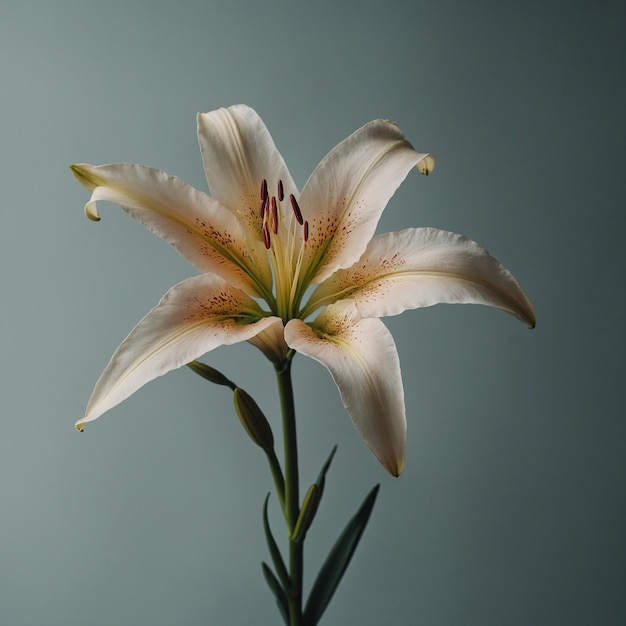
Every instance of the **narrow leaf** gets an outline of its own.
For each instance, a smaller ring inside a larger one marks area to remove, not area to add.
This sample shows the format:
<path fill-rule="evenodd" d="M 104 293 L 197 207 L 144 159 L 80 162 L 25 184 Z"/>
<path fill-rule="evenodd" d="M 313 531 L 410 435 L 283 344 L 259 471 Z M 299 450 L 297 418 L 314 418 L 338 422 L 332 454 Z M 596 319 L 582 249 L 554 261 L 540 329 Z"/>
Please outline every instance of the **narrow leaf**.
<path fill-rule="evenodd" d="M 304 626 L 316 626 L 329 603 L 354 553 L 371 514 L 380 485 L 376 485 L 368 494 L 358 511 L 351 519 L 334 545 L 319 572 L 308 598 L 304 615 Z"/>
<path fill-rule="evenodd" d="M 328 470 L 335 454 L 337 450 L 337 444 L 332 449 L 330 454 L 322 468 L 316 482 L 319 488 L 319 498 L 321 499 L 322 494 L 324 489 L 325 481 L 325 477 Z"/>
<path fill-rule="evenodd" d="M 279 578 L 284 588 L 287 590 L 291 590 L 291 581 L 281 554 L 277 544 L 272 534 L 270 529 L 267 511 L 268 511 L 268 502 L 270 495 L 268 492 L 263 509 L 263 522 L 266 540 L 273 563 Z"/>
<path fill-rule="evenodd" d="M 270 589 L 275 596 L 277 605 L 279 609 L 284 621 L 287 626 L 289 625 L 289 616 L 287 595 L 269 566 L 264 561 L 262 564 L 262 568 L 265 579 Z"/>

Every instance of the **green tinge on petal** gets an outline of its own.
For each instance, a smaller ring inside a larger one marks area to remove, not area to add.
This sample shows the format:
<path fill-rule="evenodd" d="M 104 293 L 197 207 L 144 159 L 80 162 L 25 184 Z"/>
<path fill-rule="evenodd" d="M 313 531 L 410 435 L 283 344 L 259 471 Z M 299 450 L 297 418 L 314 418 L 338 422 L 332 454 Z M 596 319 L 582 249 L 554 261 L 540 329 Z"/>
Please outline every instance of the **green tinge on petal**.
<path fill-rule="evenodd" d="M 299 199 L 300 206 L 310 228 L 303 266 L 304 282 L 320 283 L 338 269 L 351 266 L 361 256 L 374 233 L 380 217 L 389 200 L 407 175 L 416 166 L 425 173 L 434 167 L 434 157 L 417 151 L 407 142 L 398 126 L 386 120 L 376 120 L 365 125 L 335 147 L 319 164 L 305 185 Z"/>
<path fill-rule="evenodd" d="M 405 453 L 406 423 L 403 388 L 399 360 L 393 338 L 388 330 L 380 320 L 373 318 L 361 318 L 353 305 L 334 305 L 324 310 L 311 325 L 296 319 L 289 321 L 285 328 L 285 339 L 291 348 L 319 362 L 328 369 L 339 390 L 344 405 L 359 433 L 382 465 L 395 477 L 403 471 Z"/>
<path fill-rule="evenodd" d="M 212 196 L 235 215 L 246 231 L 252 244 L 259 249 L 259 254 L 264 255 L 265 249 L 262 236 L 262 220 L 259 214 L 260 188 L 262 181 L 266 181 L 272 196 L 281 180 L 285 196 L 298 193 L 289 171 L 270 134 L 260 117 L 252 108 L 240 104 L 197 115 L 198 138 L 208 184 Z"/>
<path fill-rule="evenodd" d="M 96 222 L 99 218 L 96 204 L 100 201 L 113 202 L 149 230 L 169 243 L 199 271 L 216 273 L 229 282 L 253 295 L 262 297 L 271 302 L 272 276 L 266 253 L 255 254 L 256 249 L 237 217 L 211 197 L 187 184 L 178 178 L 156 169 L 135 164 L 119 163 L 100 166 L 77 164 L 71 166 L 72 171 L 81 184 L 93 193 L 85 208 L 85 215 Z"/>
<path fill-rule="evenodd" d="M 339 271 L 316 288 L 304 313 L 309 315 L 315 308 L 341 300 L 349 300 L 355 303 L 360 313 L 365 316 L 381 317 L 399 314 L 406 310 L 430 306 L 441 303 L 452 304 L 482 304 L 506 311 L 533 328 L 536 320 L 532 305 L 513 275 L 481 246 L 461 235 L 431 228 L 418 228 L 380 235 L 371 240 L 364 254 L 353 267 Z"/>
<path fill-rule="evenodd" d="M 173 287 L 154 308 L 136 326 L 118 348 L 97 383 L 88 404 L 85 416 L 77 423 L 77 427 L 95 419 L 124 400 L 148 382 L 172 370 L 189 363 L 206 353 L 218 347 L 248 340 L 272 323 L 272 318 L 254 317 L 249 313 L 259 306 L 242 291 L 231 286 L 213 274 L 203 274 L 188 279 Z"/>

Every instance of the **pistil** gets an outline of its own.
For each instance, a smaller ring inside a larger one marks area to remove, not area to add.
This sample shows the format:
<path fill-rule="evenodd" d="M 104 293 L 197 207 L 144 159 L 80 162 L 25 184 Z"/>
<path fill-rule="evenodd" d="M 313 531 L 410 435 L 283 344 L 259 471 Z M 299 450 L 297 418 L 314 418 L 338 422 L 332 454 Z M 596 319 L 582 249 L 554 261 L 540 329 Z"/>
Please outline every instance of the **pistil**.
<path fill-rule="evenodd" d="M 273 195 L 271 201 L 271 215 L 273 230 L 274 235 L 278 234 L 278 209 L 276 199 Z"/>

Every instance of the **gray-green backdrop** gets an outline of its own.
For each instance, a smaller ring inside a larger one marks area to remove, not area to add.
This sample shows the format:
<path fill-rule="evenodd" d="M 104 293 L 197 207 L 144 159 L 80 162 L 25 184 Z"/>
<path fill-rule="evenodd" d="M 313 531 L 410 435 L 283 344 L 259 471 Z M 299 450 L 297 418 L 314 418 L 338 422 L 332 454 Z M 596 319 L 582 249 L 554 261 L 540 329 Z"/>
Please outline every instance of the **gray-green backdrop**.
<path fill-rule="evenodd" d="M 206 190 L 195 134 L 195 113 L 244 101 L 261 114 L 300 186 L 326 151 L 358 127 L 377 116 L 394 119 L 417 148 L 437 154 L 439 167 L 428 179 L 413 173 L 395 195 L 381 221 L 380 232 L 427 225 L 464 233 L 482 243 L 517 276 L 536 307 L 539 326 L 532 332 L 504 313 L 477 307 L 434 307 L 387 320 L 401 352 L 409 424 L 407 469 L 398 480 L 385 474 L 353 430 L 326 370 L 300 357 L 295 364 L 303 481 L 310 481 L 335 441 L 340 446 L 306 556 L 312 573 L 339 529 L 374 482 L 383 485 L 369 528 L 323 624 L 491 626 L 626 624 L 625 590 L 624 319 L 625 308 L 624 189 L 626 14 L 624 2 L 409 1 L 157 0 L 0 0 L 0 243 L 2 360 L 0 364 L 0 624 L 10 626 L 169 626 L 277 624 L 280 618 L 259 571 L 265 555 L 260 508 L 271 483 L 261 454 L 250 444 L 234 416 L 229 393 L 182 369 L 152 383 L 79 435 L 73 429 L 99 374 L 118 343 L 170 286 L 195 272 L 174 251 L 113 206 L 103 206 L 100 224 L 88 223 L 81 211 L 88 196 L 66 168 L 72 162 L 132 161 L 156 166 Z M 244 345 L 216 351 L 206 359 L 252 392 L 271 416 L 277 411 L 273 372 L 260 353 Z"/>

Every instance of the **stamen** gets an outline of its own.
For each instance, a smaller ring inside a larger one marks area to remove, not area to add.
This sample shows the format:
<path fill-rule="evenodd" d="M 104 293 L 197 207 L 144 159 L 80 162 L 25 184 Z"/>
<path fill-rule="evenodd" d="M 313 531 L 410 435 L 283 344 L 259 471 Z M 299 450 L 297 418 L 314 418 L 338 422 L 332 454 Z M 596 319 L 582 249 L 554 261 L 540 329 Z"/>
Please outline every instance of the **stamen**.
<path fill-rule="evenodd" d="M 260 188 L 260 196 L 261 202 L 259 212 L 261 219 L 263 220 L 268 207 L 268 194 L 267 183 L 266 179 L 263 179 Z"/>
<path fill-rule="evenodd" d="M 279 179 L 278 184 L 278 200 L 282 202 L 284 198 L 284 194 L 283 183 L 281 179 Z"/>
<path fill-rule="evenodd" d="M 276 198 L 272 195 L 271 202 L 271 214 L 273 233 L 276 234 L 278 233 L 278 214 Z"/>
<path fill-rule="evenodd" d="M 262 232 L 264 243 L 265 246 L 267 250 L 269 250 L 271 246 L 270 235 L 269 228 L 266 220 L 262 228 Z"/>
<path fill-rule="evenodd" d="M 296 219 L 301 226 L 303 223 L 303 219 L 301 211 L 299 206 L 294 195 L 290 193 L 290 199 L 293 211 Z"/>
<path fill-rule="evenodd" d="M 305 243 L 308 241 L 309 233 L 309 225 L 308 221 L 304 221 L 304 241 Z"/>

